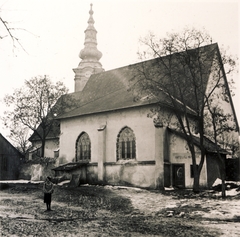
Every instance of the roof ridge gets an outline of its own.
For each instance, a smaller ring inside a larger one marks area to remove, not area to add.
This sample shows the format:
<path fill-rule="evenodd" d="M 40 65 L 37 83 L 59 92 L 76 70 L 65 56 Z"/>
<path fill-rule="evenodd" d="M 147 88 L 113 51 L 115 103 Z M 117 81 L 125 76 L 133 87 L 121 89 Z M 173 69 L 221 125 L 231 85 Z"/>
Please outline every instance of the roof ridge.
<path fill-rule="evenodd" d="M 160 58 L 169 57 L 170 55 L 172 56 L 177 54 L 186 52 L 186 50 L 182 50 L 184 51 L 176 52 L 171 54 L 158 57 L 144 60 L 142 61 L 131 64 L 131 63 L 127 65 L 116 68 L 115 68 L 108 70 L 98 73 L 95 74 L 95 75 L 103 73 L 105 73 L 120 69 L 127 68 L 130 66 L 132 66 L 146 62 L 147 62 L 157 59 L 155 58 Z M 212 46 L 218 46 L 218 43 L 217 42 L 210 44 L 206 45 L 196 48 L 191 48 L 187 50 L 189 51 L 193 51 L 197 49 L 201 49 Z"/>

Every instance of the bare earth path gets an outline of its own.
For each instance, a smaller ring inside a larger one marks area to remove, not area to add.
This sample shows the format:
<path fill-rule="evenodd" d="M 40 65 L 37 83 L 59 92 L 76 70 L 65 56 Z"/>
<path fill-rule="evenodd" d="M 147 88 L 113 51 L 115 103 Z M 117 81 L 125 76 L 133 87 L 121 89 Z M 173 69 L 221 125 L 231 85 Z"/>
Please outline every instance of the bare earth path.
<path fill-rule="evenodd" d="M 194 195 L 179 191 L 164 192 L 164 193 L 132 188 L 105 186 L 81 186 L 77 188 L 70 188 L 56 187 L 53 197 L 52 207 L 53 211 L 46 212 L 42 197 L 41 185 L 26 184 L 24 185 L 16 185 L 0 191 L 0 236 L 114 236 L 204 236 L 240 236 L 240 195 L 224 200 L 212 197 L 208 192 L 203 195 Z"/>

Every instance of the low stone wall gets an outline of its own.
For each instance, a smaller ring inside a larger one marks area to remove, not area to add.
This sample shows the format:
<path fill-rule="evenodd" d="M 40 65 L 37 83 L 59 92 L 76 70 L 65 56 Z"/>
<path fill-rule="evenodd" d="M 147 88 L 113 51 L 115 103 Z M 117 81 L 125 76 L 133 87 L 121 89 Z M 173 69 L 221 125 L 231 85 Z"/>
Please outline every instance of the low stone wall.
<path fill-rule="evenodd" d="M 53 170 L 52 169 L 56 166 L 53 164 L 48 164 L 44 163 L 40 164 L 26 163 L 22 165 L 19 176 L 19 179 L 32 180 L 32 181 L 45 180 L 47 176 L 52 176 L 52 178 L 55 174 Z"/>
<path fill-rule="evenodd" d="M 70 186 L 77 186 L 81 184 L 100 184 L 121 185 L 138 187 L 155 189 L 155 161 L 133 161 L 129 162 L 129 161 L 123 162 L 112 162 L 104 163 L 104 180 L 100 181 L 98 179 L 98 163 L 93 163 L 82 165 L 78 167 L 74 167 L 74 169 L 69 169 L 62 167 L 61 170 L 56 170 L 55 177 L 61 179 L 64 177 L 71 180 Z"/>

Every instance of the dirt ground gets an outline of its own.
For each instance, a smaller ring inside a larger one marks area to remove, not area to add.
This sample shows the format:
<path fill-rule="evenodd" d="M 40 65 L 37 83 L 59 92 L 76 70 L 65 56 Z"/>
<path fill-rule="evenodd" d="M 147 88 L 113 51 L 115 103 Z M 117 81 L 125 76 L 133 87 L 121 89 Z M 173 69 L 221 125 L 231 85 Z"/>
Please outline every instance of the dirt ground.
<path fill-rule="evenodd" d="M 53 196 L 52 207 L 52 211 L 45 211 L 46 207 L 43 201 L 42 184 L 16 184 L 0 191 L 0 236 L 61 236 L 132 236 L 136 237 L 147 236 L 218 236 L 240 236 L 240 195 L 229 197 L 223 200 L 212 192 L 203 192 L 197 195 L 188 190 L 152 191 L 134 188 L 106 186 L 82 186 L 75 188 L 69 188 L 61 186 L 56 186 Z"/>

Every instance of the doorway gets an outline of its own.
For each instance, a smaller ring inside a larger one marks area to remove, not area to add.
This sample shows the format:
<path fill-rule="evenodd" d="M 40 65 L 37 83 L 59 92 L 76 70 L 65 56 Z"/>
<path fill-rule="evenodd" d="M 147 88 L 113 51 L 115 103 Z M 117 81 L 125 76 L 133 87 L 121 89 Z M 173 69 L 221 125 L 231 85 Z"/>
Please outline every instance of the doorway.
<path fill-rule="evenodd" d="M 183 164 L 172 164 L 172 183 L 173 187 L 184 188 L 185 188 L 185 165 Z"/>

